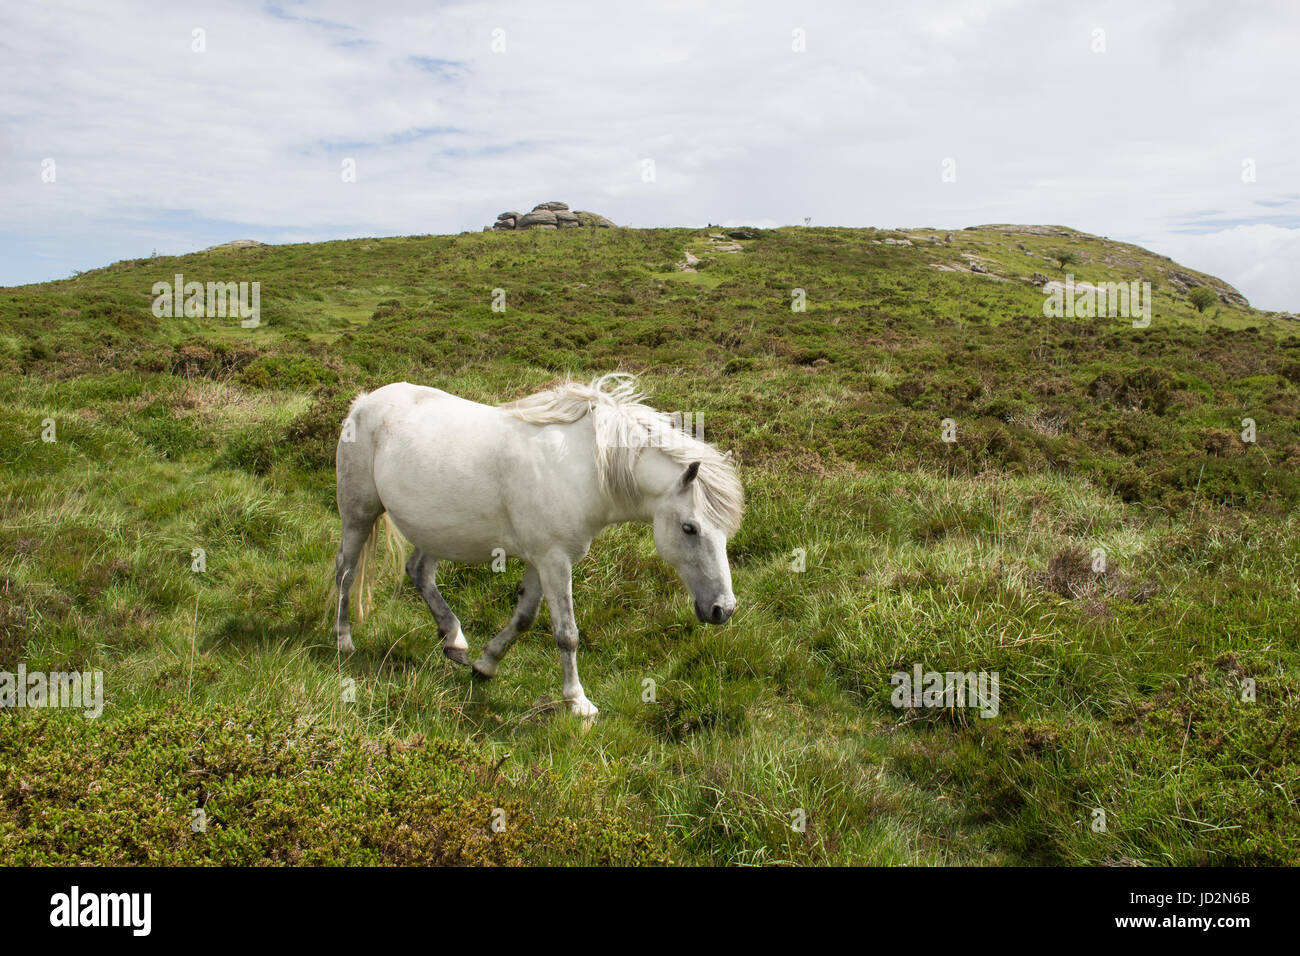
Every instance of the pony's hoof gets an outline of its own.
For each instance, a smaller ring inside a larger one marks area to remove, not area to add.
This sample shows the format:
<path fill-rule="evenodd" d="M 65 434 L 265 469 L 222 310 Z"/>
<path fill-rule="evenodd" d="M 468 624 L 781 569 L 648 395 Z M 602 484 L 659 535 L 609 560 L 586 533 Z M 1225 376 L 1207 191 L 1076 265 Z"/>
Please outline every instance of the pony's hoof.
<path fill-rule="evenodd" d="M 487 681 L 492 679 L 495 675 L 496 670 L 495 666 L 487 665 L 481 659 L 474 662 L 471 667 L 473 677 L 482 681 Z"/>
<path fill-rule="evenodd" d="M 445 657 L 453 662 L 463 666 L 471 666 L 466 649 L 458 647 L 444 647 L 443 652 Z"/>
<path fill-rule="evenodd" d="M 581 717 L 588 721 L 594 720 L 599 712 L 597 707 L 591 701 L 584 697 L 571 701 L 571 713 L 576 716 Z"/>
<path fill-rule="evenodd" d="M 349 654 L 354 652 L 355 648 L 352 641 L 349 636 L 339 637 L 337 644 L 337 649 L 339 653 L 344 653 Z"/>

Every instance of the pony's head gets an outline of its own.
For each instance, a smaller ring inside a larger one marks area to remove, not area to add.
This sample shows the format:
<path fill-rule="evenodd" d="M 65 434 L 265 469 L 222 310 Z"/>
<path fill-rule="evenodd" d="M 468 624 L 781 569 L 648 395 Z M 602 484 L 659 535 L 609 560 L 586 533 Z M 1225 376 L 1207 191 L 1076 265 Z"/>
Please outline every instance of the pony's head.
<path fill-rule="evenodd" d="M 692 595 L 697 619 L 704 624 L 723 624 L 732 614 L 738 605 L 733 591 L 726 549 L 728 534 L 697 483 L 701 462 L 696 461 L 689 464 L 681 475 L 659 498 L 654 508 L 652 524 L 656 547 L 661 557 L 675 569 Z"/>
<path fill-rule="evenodd" d="M 739 529 L 744 509 L 743 487 L 732 461 L 713 446 L 683 431 L 681 422 L 640 402 L 634 375 L 610 372 L 587 384 L 570 382 L 501 407 L 512 415 L 535 424 L 569 423 L 588 415 L 592 420 L 598 481 L 610 498 L 641 516 L 650 516 L 658 554 L 677 571 L 693 596 L 696 616 L 702 623 L 721 624 L 737 609 L 726 552 L 726 541 Z"/>

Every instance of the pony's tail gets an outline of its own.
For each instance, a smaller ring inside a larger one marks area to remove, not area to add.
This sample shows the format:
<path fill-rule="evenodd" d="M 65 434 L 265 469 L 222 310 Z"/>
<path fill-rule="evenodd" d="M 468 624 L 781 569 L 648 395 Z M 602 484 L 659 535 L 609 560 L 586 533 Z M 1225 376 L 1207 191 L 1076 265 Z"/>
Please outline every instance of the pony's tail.
<path fill-rule="evenodd" d="M 380 529 L 382 523 L 386 554 L 389 564 L 396 568 L 401 564 L 403 549 L 403 539 L 387 512 L 383 512 L 375 521 L 360 554 L 349 590 L 354 603 L 356 624 L 362 623 L 373 605 L 373 589 L 377 571 Z"/>

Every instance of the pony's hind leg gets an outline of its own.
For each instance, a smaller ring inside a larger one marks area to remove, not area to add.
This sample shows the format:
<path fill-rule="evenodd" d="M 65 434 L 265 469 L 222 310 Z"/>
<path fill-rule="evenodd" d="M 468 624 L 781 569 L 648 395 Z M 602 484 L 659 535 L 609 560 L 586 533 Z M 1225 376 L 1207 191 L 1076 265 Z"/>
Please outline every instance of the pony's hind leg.
<path fill-rule="evenodd" d="M 436 587 L 435 576 L 437 561 L 426 556 L 417 548 L 411 555 L 406 564 L 406 572 L 422 596 L 436 620 L 444 656 L 456 663 L 466 666 L 470 664 L 468 656 L 468 645 L 458 619 L 449 607 Z"/>
<path fill-rule="evenodd" d="M 339 652 L 352 652 L 354 648 L 351 638 L 349 612 L 349 594 L 357 583 L 369 573 L 368 563 L 373 564 L 376 523 L 385 510 L 373 482 L 370 442 L 357 440 L 358 422 L 363 415 L 365 398 L 354 403 L 345 422 L 336 450 L 336 498 L 342 527 L 340 547 L 336 561 L 336 583 L 337 599 L 335 625 L 336 642 Z M 358 589 L 358 618 L 365 610 L 365 589 L 364 585 Z"/>
<path fill-rule="evenodd" d="M 342 524 L 341 544 L 336 560 L 336 587 L 337 601 L 334 631 L 337 647 L 340 652 L 350 653 L 355 650 L 351 638 L 349 608 L 349 593 L 356 582 L 363 552 L 373 532 L 377 515 L 367 520 L 344 517 Z M 364 600 L 364 595 L 358 595 L 358 600 Z"/>
<path fill-rule="evenodd" d="M 529 565 L 525 573 L 517 605 L 511 620 L 493 639 L 486 644 L 480 658 L 474 662 L 473 669 L 476 676 L 489 679 L 495 675 L 499 663 L 520 633 L 529 629 L 535 621 L 539 610 L 542 593 L 539 574 L 533 566 Z"/>

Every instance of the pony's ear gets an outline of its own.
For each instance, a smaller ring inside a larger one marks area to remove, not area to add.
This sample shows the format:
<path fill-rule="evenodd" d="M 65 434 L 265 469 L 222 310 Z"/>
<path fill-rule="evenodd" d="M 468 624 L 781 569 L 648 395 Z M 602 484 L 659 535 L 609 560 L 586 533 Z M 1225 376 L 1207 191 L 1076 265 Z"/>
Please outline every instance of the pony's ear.
<path fill-rule="evenodd" d="M 683 489 L 689 486 L 692 481 L 696 478 L 700 465 L 700 461 L 693 461 L 686 469 L 680 481 L 680 485 Z"/>

